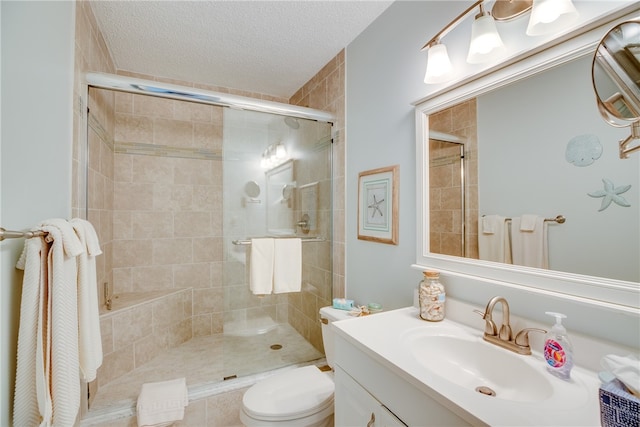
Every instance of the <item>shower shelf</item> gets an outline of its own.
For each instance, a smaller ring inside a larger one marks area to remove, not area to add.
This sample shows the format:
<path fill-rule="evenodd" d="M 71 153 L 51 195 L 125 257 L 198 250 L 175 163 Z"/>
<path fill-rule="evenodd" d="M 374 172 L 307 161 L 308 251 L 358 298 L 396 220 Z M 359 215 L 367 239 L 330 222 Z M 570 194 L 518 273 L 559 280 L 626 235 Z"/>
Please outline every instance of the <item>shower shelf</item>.
<path fill-rule="evenodd" d="M 170 289 L 141 292 L 128 292 L 117 294 L 113 296 L 113 309 L 108 311 L 104 305 L 100 307 L 100 318 L 107 318 L 122 312 L 126 310 L 135 308 L 145 304 L 151 304 L 160 300 L 163 298 L 169 297 L 191 289 L 192 288 L 174 288 Z"/>

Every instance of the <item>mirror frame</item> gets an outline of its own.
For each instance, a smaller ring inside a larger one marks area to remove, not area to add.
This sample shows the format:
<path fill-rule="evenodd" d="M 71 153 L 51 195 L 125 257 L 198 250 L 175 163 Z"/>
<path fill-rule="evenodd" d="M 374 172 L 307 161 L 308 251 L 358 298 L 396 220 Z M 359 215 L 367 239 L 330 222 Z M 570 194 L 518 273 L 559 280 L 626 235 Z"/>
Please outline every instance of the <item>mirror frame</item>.
<path fill-rule="evenodd" d="M 603 36 L 615 25 L 638 17 L 640 10 L 623 15 L 605 17 L 589 30 L 575 33 L 569 38 L 545 49 L 538 49 L 501 68 L 470 81 L 437 93 L 415 103 L 416 125 L 417 243 L 416 264 L 411 267 L 422 270 L 431 268 L 457 276 L 474 276 L 490 280 L 496 284 L 565 298 L 591 305 L 605 306 L 636 314 L 640 314 L 640 283 L 562 272 L 438 254 L 429 252 L 429 182 L 428 163 L 429 115 L 446 108 L 581 57 L 594 54 Z M 610 141 L 613 146 L 617 141 Z"/>

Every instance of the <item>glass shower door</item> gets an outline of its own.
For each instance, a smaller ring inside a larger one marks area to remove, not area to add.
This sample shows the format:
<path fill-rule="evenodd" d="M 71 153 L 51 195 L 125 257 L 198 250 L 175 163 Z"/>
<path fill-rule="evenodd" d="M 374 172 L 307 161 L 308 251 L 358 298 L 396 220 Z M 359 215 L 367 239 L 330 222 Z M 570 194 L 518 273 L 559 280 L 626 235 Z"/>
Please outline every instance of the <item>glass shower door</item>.
<path fill-rule="evenodd" d="M 224 378 L 233 378 L 317 359 L 323 357 L 318 312 L 319 308 L 331 302 L 332 280 L 331 245 L 332 215 L 331 124 L 264 113 L 225 109 L 223 137 L 223 237 L 225 252 L 221 270 L 224 299 L 221 326 L 224 343 Z M 302 238 L 302 278 L 300 291 L 276 294 L 267 292 L 254 295 L 250 288 L 251 237 Z"/>

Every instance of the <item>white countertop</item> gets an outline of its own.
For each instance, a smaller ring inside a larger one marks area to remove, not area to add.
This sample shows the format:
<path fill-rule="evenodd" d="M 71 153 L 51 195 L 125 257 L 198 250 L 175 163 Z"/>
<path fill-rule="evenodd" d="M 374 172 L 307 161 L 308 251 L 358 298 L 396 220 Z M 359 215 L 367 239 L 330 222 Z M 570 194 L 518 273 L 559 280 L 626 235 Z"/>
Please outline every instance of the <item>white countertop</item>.
<path fill-rule="evenodd" d="M 334 322 L 335 332 L 429 396 L 457 413 L 466 412 L 465 417 L 474 424 L 486 424 L 494 426 L 518 426 L 522 425 L 539 426 L 600 426 L 600 417 L 598 391 L 600 384 L 596 373 L 576 366 L 572 369 L 570 381 L 564 381 L 546 372 L 544 357 L 536 352 L 529 356 L 518 355 L 482 340 L 482 331 L 446 319 L 441 322 L 427 322 L 419 318 L 417 309 L 409 307 L 372 315 Z M 467 339 L 478 340 L 478 345 L 488 345 L 519 358 L 546 377 L 554 390 L 551 397 L 533 402 L 508 400 L 484 395 L 456 384 L 424 367 L 425 361 L 419 361 L 406 346 L 406 335 L 424 332 L 439 334 L 441 330 L 446 334 L 459 333 Z"/>

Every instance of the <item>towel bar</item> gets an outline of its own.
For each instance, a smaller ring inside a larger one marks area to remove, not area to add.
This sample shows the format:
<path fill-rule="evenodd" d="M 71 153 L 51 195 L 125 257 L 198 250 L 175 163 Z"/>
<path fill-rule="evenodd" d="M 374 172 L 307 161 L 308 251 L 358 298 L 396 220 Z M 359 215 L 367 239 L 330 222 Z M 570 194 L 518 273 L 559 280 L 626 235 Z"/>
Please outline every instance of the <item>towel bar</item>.
<path fill-rule="evenodd" d="M 566 218 L 562 215 L 558 215 L 554 218 L 545 218 L 544 221 L 547 222 L 555 222 L 559 224 L 564 224 L 562 223 L 566 222 Z M 510 221 L 513 219 L 511 218 L 505 218 L 505 221 Z"/>
<path fill-rule="evenodd" d="M 301 239 L 302 243 L 313 242 L 322 242 L 326 241 L 324 238 L 320 237 L 311 237 L 307 238 L 303 237 L 299 239 Z M 232 244 L 237 245 L 251 245 L 251 241 L 250 239 L 246 239 L 244 240 L 234 240 L 233 239 Z M 294 237 L 275 237 L 275 239 L 282 238 L 296 238 Z"/>
<path fill-rule="evenodd" d="M 44 236 L 49 233 L 43 231 L 15 231 L 7 230 L 1 227 L 0 228 L 0 241 L 10 238 L 29 238 L 41 236 Z"/>

